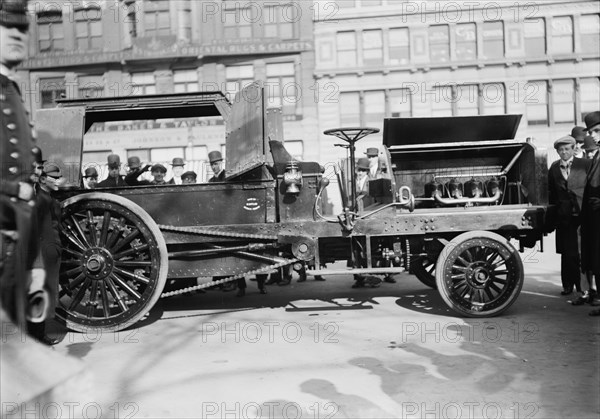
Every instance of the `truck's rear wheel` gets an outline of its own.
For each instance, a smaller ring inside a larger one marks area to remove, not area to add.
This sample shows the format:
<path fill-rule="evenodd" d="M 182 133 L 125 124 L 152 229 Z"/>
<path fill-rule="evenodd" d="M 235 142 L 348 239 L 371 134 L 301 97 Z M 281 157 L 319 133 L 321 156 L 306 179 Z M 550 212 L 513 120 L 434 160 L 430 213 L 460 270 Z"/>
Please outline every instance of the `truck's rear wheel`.
<path fill-rule="evenodd" d="M 148 312 L 159 298 L 166 280 L 168 269 L 168 259 L 165 241 L 157 225 L 147 213 L 136 204 L 120 196 L 101 193 L 91 193 L 72 197 L 62 203 L 61 240 L 63 244 L 63 253 L 60 271 L 60 285 L 57 317 L 65 322 L 68 328 L 78 331 L 98 330 L 117 331 L 134 324 Z"/>
<path fill-rule="evenodd" d="M 522 261 L 517 251 L 506 238 L 492 232 L 480 231 L 473 231 L 464 233 L 456 237 L 445 246 L 437 260 L 436 279 L 438 288 L 443 299 L 453 310 L 467 317 L 485 317 L 498 315 L 510 307 L 517 298 L 522 288 L 524 280 L 524 273 Z"/>

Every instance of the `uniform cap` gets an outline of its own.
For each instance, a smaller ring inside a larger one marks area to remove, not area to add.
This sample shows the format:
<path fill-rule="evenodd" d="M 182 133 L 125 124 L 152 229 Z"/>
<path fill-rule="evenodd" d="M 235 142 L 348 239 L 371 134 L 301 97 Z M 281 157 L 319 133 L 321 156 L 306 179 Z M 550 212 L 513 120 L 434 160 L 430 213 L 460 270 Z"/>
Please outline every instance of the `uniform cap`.
<path fill-rule="evenodd" d="M 220 151 L 210 151 L 208 155 L 209 161 L 212 165 L 213 162 L 222 161 L 223 159 Z"/>
<path fill-rule="evenodd" d="M 586 129 L 589 130 L 599 124 L 600 124 L 600 111 L 596 111 L 587 114 L 584 119 L 584 121 L 586 125 Z"/>
<path fill-rule="evenodd" d="M 197 176 L 195 172 L 193 171 L 188 171 L 184 173 L 181 176 L 182 179 L 191 178 L 195 180 L 197 179 Z"/>
<path fill-rule="evenodd" d="M 583 145 L 581 148 L 586 151 L 592 151 L 598 149 L 599 147 L 594 140 L 594 138 L 588 135 L 584 139 Z"/>
<path fill-rule="evenodd" d="M 0 0 L 0 25 L 7 27 L 16 27 L 23 30 L 27 30 L 29 26 L 29 20 L 27 14 L 27 0 Z"/>
<path fill-rule="evenodd" d="M 185 164 L 183 158 L 177 157 L 175 158 L 173 158 L 172 163 L 171 165 L 175 167 L 176 166 L 184 166 Z"/>
<path fill-rule="evenodd" d="M 163 165 L 159 163 L 154 165 L 151 168 L 151 172 L 159 172 L 166 173 L 167 171 L 166 167 Z"/>
<path fill-rule="evenodd" d="M 132 156 L 128 158 L 128 165 L 130 169 L 136 169 L 140 167 L 141 165 L 141 161 L 139 157 L 135 156 Z"/>
<path fill-rule="evenodd" d="M 119 155 L 115 154 L 111 154 L 107 156 L 107 163 L 110 169 L 111 168 L 116 168 L 120 167 L 120 163 L 121 164 Z"/>
<path fill-rule="evenodd" d="M 358 160 L 357 167 L 356 165 L 357 170 L 369 170 L 370 166 L 369 160 L 370 159 L 362 157 L 364 158 L 359 158 Z"/>
<path fill-rule="evenodd" d="M 575 147 L 576 141 L 572 136 L 568 135 L 560 138 L 554 142 L 554 148 L 557 149 L 562 145 L 565 145 L 570 144 Z"/>
<path fill-rule="evenodd" d="M 380 155 L 379 154 L 379 149 L 377 148 L 371 147 L 373 148 L 367 148 L 366 152 L 365 153 L 368 157 L 372 157 Z"/>
<path fill-rule="evenodd" d="M 83 178 L 98 177 L 98 173 L 95 167 L 89 167 L 85 169 Z"/>
<path fill-rule="evenodd" d="M 572 130 L 570 135 L 579 143 L 583 143 L 584 139 L 586 135 L 586 129 L 583 127 L 579 126 L 575 126 Z"/>
<path fill-rule="evenodd" d="M 43 175 L 49 176 L 54 178 L 58 178 L 62 177 L 62 173 L 60 168 L 56 163 L 48 162 L 43 165 L 43 167 L 42 171 Z"/>

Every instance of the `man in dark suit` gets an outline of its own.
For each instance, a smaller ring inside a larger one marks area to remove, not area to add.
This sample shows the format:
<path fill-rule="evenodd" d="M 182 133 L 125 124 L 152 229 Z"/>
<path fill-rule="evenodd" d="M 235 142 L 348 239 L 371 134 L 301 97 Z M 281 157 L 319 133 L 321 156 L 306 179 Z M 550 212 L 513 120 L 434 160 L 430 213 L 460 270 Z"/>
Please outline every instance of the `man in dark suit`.
<path fill-rule="evenodd" d="M 591 275 L 595 276 L 596 288 L 600 287 L 599 280 L 600 282 L 600 152 L 597 152 L 591 161 L 592 164 L 587 176 L 583 199 L 581 239 L 582 241 L 582 271 L 589 273 L 590 290 L 592 288 L 592 281 Z M 592 137 L 597 146 L 600 142 L 600 110 L 586 115 L 584 121 L 590 137 Z M 595 316 L 600 315 L 600 310 L 594 310 L 589 314 Z M 594 299 L 592 295 L 588 302 L 593 303 Z"/>
<path fill-rule="evenodd" d="M 29 21 L 27 15 L 27 0 L 2 0 L 0 12 L 0 137 L 0 291 L 1 309 L 20 327 L 25 327 L 27 282 L 39 245 L 34 220 L 36 216 L 33 183 L 37 148 L 34 133 L 30 125 L 30 116 L 22 100 L 21 93 L 15 79 L 14 69 L 27 57 Z"/>
<path fill-rule="evenodd" d="M 221 182 L 225 180 L 225 171 L 223 165 L 223 159 L 221 153 L 218 151 L 211 151 L 208 155 L 210 164 L 214 174 L 214 176 L 209 179 L 209 182 Z"/>
<path fill-rule="evenodd" d="M 569 135 L 555 141 L 554 146 L 561 158 L 551 165 L 548 176 L 549 198 L 549 203 L 555 205 L 556 250 L 561 256 L 561 277 L 563 289 L 560 295 L 568 295 L 572 293 L 574 288 L 581 293 L 580 274 L 580 256 L 578 234 L 583 195 L 587 174 L 591 164 L 590 160 L 581 159 L 574 157 L 575 139 Z"/>
<path fill-rule="evenodd" d="M 127 173 L 124 179 L 126 184 L 132 186 L 149 185 L 152 183 L 148 180 L 144 179 L 139 179 L 140 176 L 151 168 L 151 164 L 147 164 L 142 167 L 140 158 L 136 156 L 132 156 L 128 158 Z"/>
<path fill-rule="evenodd" d="M 120 175 L 121 164 L 119 156 L 115 154 L 111 154 L 107 156 L 107 163 L 109 171 L 108 177 L 96 185 L 98 188 L 107 187 L 114 187 L 127 186 L 123 176 Z"/>

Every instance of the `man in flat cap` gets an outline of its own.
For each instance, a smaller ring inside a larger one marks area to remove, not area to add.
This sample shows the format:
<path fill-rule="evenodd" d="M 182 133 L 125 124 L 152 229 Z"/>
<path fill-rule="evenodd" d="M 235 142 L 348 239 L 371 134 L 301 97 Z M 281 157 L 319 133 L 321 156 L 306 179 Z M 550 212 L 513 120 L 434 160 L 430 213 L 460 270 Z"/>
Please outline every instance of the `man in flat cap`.
<path fill-rule="evenodd" d="M 595 281 L 596 289 L 600 288 L 600 173 L 600 152 L 596 152 L 595 157 L 591 160 L 592 164 L 587 176 L 586 181 L 583 198 L 581 237 L 582 245 L 582 271 L 585 271 L 591 286 L 592 280 L 591 275 L 595 276 Z M 589 135 L 597 145 L 600 143 L 600 111 L 596 111 L 586 115 L 584 121 Z M 600 315 L 600 310 L 596 309 L 589 314 L 596 316 Z"/>
<path fill-rule="evenodd" d="M 95 189 L 98 183 L 98 173 L 95 167 L 89 167 L 85 169 L 83 177 L 84 184 L 84 188 L 87 189 Z"/>
<path fill-rule="evenodd" d="M 27 14 L 27 1 L 0 0 L 0 139 L 0 241 L 0 298 L 2 309 L 12 321 L 16 322 L 20 327 L 25 327 L 26 293 L 27 279 L 38 249 L 37 234 L 34 227 L 35 205 L 33 184 L 35 177 L 37 147 L 34 133 L 30 125 L 30 116 L 23 103 L 20 90 L 14 78 L 15 74 L 14 69 L 27 57 L 29 20 Z"/>
<path fill-rule="evenodd" d="M 185 162 L 183 158 L 177 157 L 173 158 L 171 166 L 172 166 L 173 176 L 168 182 L 170 184 L 182 184 L 182 174 L 184 170 Z"/>
<path fill-rule="evenodd" d="M 120 174 L 121 167 L 120 156 L 116 154 L 111 154 L 107 156 L 108 177 L 102 181 L 97 185 L 98 188 L 109 187 L 119 187 L 127 185 L 124 179 Z"/>
<path fill-rule="evenodd" d="M 225 171 L 223 165 L 223 159 L 221 153 L 218 151 L 211 151 L 208 155 L 210 164 L 214 174 L 209 180 L 209 182 L 221 182 L 225 180 Z"/>
<path fill-rule="evenodd" d="M 161 164 L 154 164 L 151 169 L 151 175 L 153 176 L 153 180 L 149 183 L 155 185 L 166 185 L 167 183 L 164 178 L 167 172 L 167 170 L 165 166 Z"/>
<path fill-rule="evenodd" d="M 196 184 L 197 176 L 195 172 L 193 171 L 187 171 L 181 175 L 182 183 L 183 184 Z"/>
<path fill-rule="evenodd" d="M 140 158 L 136 156 L 131 156 L 128 158 L 127 169 L 127 173 L 125 177 L 125 183 L 130 186 L 150 185 L 150 181 L 145 179 L 138 179 L 142 174 L 150 170 L 151 166 L 150 164 L 147 164 L 142 167 Z"/>
<path fill-rule="evenodd" d="M 568 295 L 572 293 L 574 288 L 581 293 L 580 257 L 578 231 L 582 206 L 583 193 L 587 174 L 592 163 L 588 160 L 574 157 L 574 149 L 576 141 L 572 136 L 565 136 L 555 141 L 554 147 L 561 158 L 551 164 L 548 175 L 549 203 L 554 206 L 555 215 L 553 223 L 556 230 L 556 250 L 561 256 L 561 277 L 563 290 L 560 295 Z"/>

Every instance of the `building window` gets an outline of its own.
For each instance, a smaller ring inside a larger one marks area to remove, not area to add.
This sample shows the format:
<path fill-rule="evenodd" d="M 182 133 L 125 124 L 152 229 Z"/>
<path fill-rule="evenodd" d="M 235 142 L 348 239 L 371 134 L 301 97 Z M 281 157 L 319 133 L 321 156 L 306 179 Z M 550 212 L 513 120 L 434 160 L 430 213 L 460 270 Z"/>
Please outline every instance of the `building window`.
<path fill-rule="evenodd" d="M 135 0 L 123 0 L 123 7 L 125 10 L 125 14 L 124 23 L 129 34 L 131 38 L 137 37 L 137 26 L 138 18 L 136 14 L 138 7 L 136 4 Z"/>
<path fill-rule="evenodd" d="M 575 101 L 574 80 L 558 80 L 553 82 L 552 89 L 553 119 L 554 123 L 575 123 Z"/>
<path fill-rule="evenodd" d="M 240 65 L 238 66 L 234 66 L 226 67 L 226 90 L 229 100 L 233 101 L 237 92 L 249 85 L 254 81 L 254 70 L 252 65 Z"/>
<path fill-rule="evenodd" d="M 75 22 L 76 48 L 82 51 L 85 51 L 91 49 L 101 49 L 103 44 L 102 41 L 102 23 L 101 19 L 102 13 L 99 8 L 86 8 L 88 9 L 76 10 L 74 14 Z"/>
<path fill-rule="evenodd" d="M 356 0 L 337 0 L 336 3 L 339 8 L 352 8 L 356 7 Z"/>
<path fill-rule="evenodd" d="M 339 102 L 339 108 L 340 122 L 341 126 L 350 127 L 361 126 L 360 111 L 360 96 L 358 92 L 344 92 L 340 93 Z"/>
<path fill-rule="evenodd" d="M 384 91 L 366 91 L 364 94 L 364 101 L 363 112 L 364 116 L 363 120 L 365 125 L 369 127 L 382 128 L 383 126 L 383 121 L 385 117 L 385 95 Z"/>
<path fill-rule="evenodd" d="M 526 110 L 528 122 L 528 125 L 548 125 L 548 85 L 546 81 L 531 81 L 526 83 L 525 88 L 525 96 Z"/>
<path fill-rule="evenodd" d="M 488 83 L 481 86 L 481 109 L 480 113 L 483 115 L 501 115 L 506 114 L 506 97 L 504 84 L 500 83 Z"/>
<path fill-rule="evenodd" d="M 451 86 L 434 86 L 434 95 L 428 95 L 429 97 L 433 96 L 433 100 L 430 104 L 431 112 L 431 116 L 435 117 L 439 117 L 452 116 L 452 110 L 453 94 Z"/>
<path fill-rule="evenodd" d="M 389 52 L 390 64 L 394 65 L 403 64 L 408 64 L 410 59 L 409 42 L 409 32 L 408 28 L 393 28 L 389 30 Z"/>
<path fill-rule="evenodd" d="M 482 35 L 483 41 L 483 56 L 487 59 L 496 59 L 504 57 L 504 31 L 503 22 L 483 22 L 483 31 Z"/>
<path fill-rule="evenodd" d="M 284 144 L 286 149 L 290 154 L 292 157 L 298 160 L 302 161 L 304 158 L 304 148 L 303 141 L 301 140 L 286 140 Z"/>
<path fill-rule="evenodd" d="M 538 19 L 525 19 L 524 27 L 525 49 L 525 53 L 527 57 L 542 56 L 546 54 L 546 34 L 545 21 L 542 17 Z"/>
<path fill-rule="evenodd" d="M 253 35 L 252 32 L 252 23 L 257 21 L 255 7 L 250 7 L 240 8 L 239 3 L 236 2 L 235 4 L 227 6 L 223 13 L 224 15 L 224 37 L 230 39 L 251 39 Z"/>
<path fill-rule="evenodd" d="M 193 92 L 199 92 L 198 78 L 198 74 L 196 69 L 190 69 L 188 70 L 176 70 L 173 72 L 174 90 L 175 93 Z"/>
<path fill-rule="evenodd" d="M 41 105 L 42 108 L 50 108 L 55 106 L 55 101 L 66 96 L 65 80 L 62 78 L 50 78 L 46 79 L 40 79 Z"/>
<path fill-rule="evenodd" d="M 296 111 L 297 103 L 300 97 L 300 88 L 295 81 L 294 63 L 276 63 L 274 64 L 267 64 L 266 68 L 267 82 L 267 88 L 268 106 L 282 108 L 283 115 L 296 115 Z"/>
<path fill-rule="evenodd" d="M 552 53 L 555 54 L 573 53 L 573 30 L 572 17 L 568 16 L 563 17 L 556 17 L 552 19 L 552 30 L 551 34 L 552 38 Z"/>
<path fill-rule="evenodd" d="M 62 18 L 62 14 L 60 10 L 50 10 L 37 14 L 38 34 L 38 44 L 39 52 L 62 51 L 64 50 L 64 34 Z"/>
<path fill-rule="evenodd" d="M 79 76 L 77 82 L 78 80 L 78 98 L 95 98 L 102 97 L 104 92 L 104 85 L 102 76 Z"/>
<path fill-rule="evenodd" d="M 338 66 L 343 67 L 355 67 L 357 64 L 356 39 L 356 33 L 353 31 L 349 32 L 341 32 L 337 33 L 337 56 Z"/>
<path fill-rule="evenodd" d="M 146 0 L 144 3 L 144 32 L 145 36 L 152 37 L 169 35 L 171 33 L 170 28 L 169 0 Z"/>
<path fill-rule="evenodd" d="M 372 65 L 383 65 L 382 30 L 366 30 L 362 32 L 363 63 L 363 64 L 367 66 Z"/>
<path fill-rule="evenodd" d="M 294 21 L 296 21 L 299 16 L 287 15 L 295 12 L 296 9 L 292 7 L 283 9 L 285 8 L 277 4 L 277 6 L 266 6 L 264 13 L 264 20 L 263 24 L 265 37 L 269 37 L 283 39 L 294 39 Z"/>
<path fill-rule="evenodd" d="M 474 84 L 468 85 L 459 85 L 454 88 L 454 98 L 453 100 L 456 106 L 454 113 L 455 116 L 469 116 L 478 115 L 479 111 L 479 101 L 478 86 Z"/>
<path fill-rule="evenodd" d="M 581 39 L 581 51 L 585 53 L 593 53 L 598 54 L 600 51 L 600 15 L 581 15 L 579 21 L 579 28 Z"/>
<path fill-rule="evenodd" d="M 450 49 L 449 44 L 449 29 L 448 25 L 435 25 L 429 27 L 429 38 L 430 58 L 432 62 L 436 63 L 449 61 L 449 53 Z"/>
<path fill-rule="evenodd" d="M 138 95 L 155 94 L 156 90 L 155 81 L 153 72 L 145 72 L 141 73 L 133 73 L 131 76 L 131 82 L 133 86 L 132 91 L 132 95 Z"/>
<path fill-rule="evenodd" d="M 477 40 L 475 23 L 465 23 L 463 24 L 457 24 L 455 28 L 456 50 L 456 59 L 460 61 L 466 61 L 475 60 L 477 57 Z"/>
<path fill-rule="evenodd" d="M 391 89 L 389 92 L 389 101 L 390 117 L 402 117 L 404 118 L 412 116 L 412 109 L 411 98 L 409 89 Z"/>
<path fill-rule="evenodd" d="M 581 120 L 583 120 L 586 114 L 596 111 L 600 108 L 600 78 L 596 77 L 584 78 L 580 79 L 580 85 L 579 90 L 580 94 L 580 98 Z"/>

